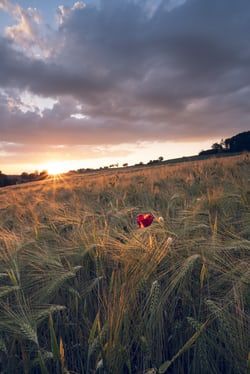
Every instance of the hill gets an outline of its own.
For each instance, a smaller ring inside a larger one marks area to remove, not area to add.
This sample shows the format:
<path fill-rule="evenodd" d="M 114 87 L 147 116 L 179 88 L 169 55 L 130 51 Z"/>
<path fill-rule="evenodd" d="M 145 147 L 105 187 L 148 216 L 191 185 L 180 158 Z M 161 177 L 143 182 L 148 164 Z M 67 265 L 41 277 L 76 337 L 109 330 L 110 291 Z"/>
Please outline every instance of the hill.
<path fill-rule="evenodd" d="M 146 164 L 140 162 L 129 167 L 127 163 L 123 164 L 123 167 L 119 167 L 119 164 L 113 164 L 109 166 L 101 167 L 98 169 L 81 168 L 77 170 L 72 170 L 64 174 L 71 176 L 77 174 L 95 174 L 100 171 L 101 173 L 106 172 L 112 168 L 116 168 L 117 172 L 124 168 L 136 169 L 140 168 L 156 166 L 164 164 L 174 164 L 193 161 L 204 160 L 211 158 L 228 157 L 234 156 L 244 152 L 250 152 L 250 131 L 246 132 L 240 133 L 230 138 L 224 140 L 222 139 L 220 143 L 214 143 L 209 150 L 202 151 L 197 155 L 166 160 L 161 156 L 157 159 L 151 160 Z M 9 175 L 3 174 L 0 170 L 0 187 L 5 187 L 9 185 L 13 185 L 48 179 L 49 175 L 46 170 L 40 172 L 36 171 L 32 173 L 23 172 L 21 175 Z"/>
<path fill-rule="evenodd" d="M 246 374 L 249 347 L 248 316 L 250 307 L 249 290 L 250 273 L 249 260 L 250 239 L 249 210 L 250 197 L 248 186 L 250 166 L 248 154 L 233 157 L 146 168 L 115 170 L 97 174 L 66 176 L 0 189 L 0 373 L 57 373 L 232 373 Z M 155 218 L 151 226 L 141 229 L 135 224 L 138 213 L 152 213 Z"/>

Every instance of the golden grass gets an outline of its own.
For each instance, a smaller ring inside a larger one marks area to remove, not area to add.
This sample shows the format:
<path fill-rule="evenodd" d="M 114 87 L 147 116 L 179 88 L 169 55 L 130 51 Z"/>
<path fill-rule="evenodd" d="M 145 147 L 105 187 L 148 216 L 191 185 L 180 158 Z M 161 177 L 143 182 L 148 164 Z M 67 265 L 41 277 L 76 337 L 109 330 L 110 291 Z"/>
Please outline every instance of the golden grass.
<path fill-rule="evenodd" d="M 250 269 L 249 265 L 250 229 L 249 154 L 241 156 L 131 170 L 110 171 L 94 174 L 55 178 L 39 182 L 0 189 L 0 373 L 165 373 L 246 373 L 249 348 L 248 320 L 250 303 L 249 292 Z M 141 229 L 136 228 L 136 214 L 150 211 L 157 217 L 161 216 L 165 220 L 155 221 L 149 228 Z"/>

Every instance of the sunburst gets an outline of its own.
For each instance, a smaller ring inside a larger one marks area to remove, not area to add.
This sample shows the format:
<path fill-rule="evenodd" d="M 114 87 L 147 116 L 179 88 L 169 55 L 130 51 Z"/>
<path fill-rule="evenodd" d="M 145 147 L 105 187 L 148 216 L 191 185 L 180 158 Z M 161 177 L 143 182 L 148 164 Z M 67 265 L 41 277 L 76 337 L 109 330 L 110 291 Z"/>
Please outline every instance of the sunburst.
<path fill-rule="evenodd" d="M 63 173 L 65 172 L 65 166 L 63 162 L 60 162 L 52 161 L 50 162 L 49 162 L 44 165 L 44 169 L 47 170 L 48 174 L 52 176 L 58 176 Z"/>

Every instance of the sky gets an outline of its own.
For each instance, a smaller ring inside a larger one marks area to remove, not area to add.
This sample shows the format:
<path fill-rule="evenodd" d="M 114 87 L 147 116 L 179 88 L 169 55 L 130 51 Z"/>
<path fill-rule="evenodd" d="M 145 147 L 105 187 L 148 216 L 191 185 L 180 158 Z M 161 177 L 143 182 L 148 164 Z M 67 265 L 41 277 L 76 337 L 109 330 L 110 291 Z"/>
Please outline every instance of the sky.
<path fill-rule="evenodd" d="M 51 1 L 26 0 L 18 1 L 0 0 L 0 171 L 7 173 L 15 173 L 45 169 L 63 171 L 87 167 L 98 167 L 113 164 L 145 162 L 162 156 L 166 159 L 196 154 L 203 149 L 207 149 L 215 142 L 250 129 L 250 0 L 125 0 Z"/>

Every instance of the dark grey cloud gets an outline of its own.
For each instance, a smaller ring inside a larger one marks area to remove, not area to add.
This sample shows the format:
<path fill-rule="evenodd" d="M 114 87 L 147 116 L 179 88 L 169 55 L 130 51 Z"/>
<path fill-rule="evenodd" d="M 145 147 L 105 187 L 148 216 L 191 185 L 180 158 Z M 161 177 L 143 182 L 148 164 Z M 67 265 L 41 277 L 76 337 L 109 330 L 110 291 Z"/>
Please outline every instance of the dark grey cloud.
<path fill-rule="evenodd" d="M 45 111 L 42 118 L 36 113 L 23 113 L 17 109 L 10 112 L 5 104 L 0 105 L 0 128 L 2 140 L 25 143 L 64 144 L 105 144 L 137 141 L 142 140 L 175 140 L 227 136 L 249 128 L 250 106 L 248 99 L 250 91 L 250 0 L 189 0 L 169 11 L 168 1 L 159 2 L 154 12 L 149 13 L 144 1 L 114 0 L 102 0 L 98 7 L 89 5 L 69 12 L 60 27 L 55 38 L 58 42 L 52 55 L 45 60 L 33 59 L 4 38 L 0 39 L 0 86 L 6 90 L 28 90 L 38 95 L 56 97 L 59 101 L 52 110 Z M 69 116 L 76 111 L 77 104 L 82 104 L 81 112 L 89 117 L 78 121 Z"/>
<path fill-rule="evenodd" d="M 106 92 L 107 88 L 110 84 L 107 80 L 105 83 L 104 79 L 98 79 L 87 72 L 84 74 L 79 74 L 75 72 L 73 67 L 69 69 L 64 68 L 60 63 L 60 61 L 56 62 L 28 58 L 24 53 L 13 48 L 13 43 L 1 37 L 0 42 L 0 86 L 3 88 L 17 88 L 21 90 L 30 90 L 31 92 L 45 96 L 70 95 L 77 97 L 85 97 L 86 99 L 91 96 L 93 92 Z"/>

